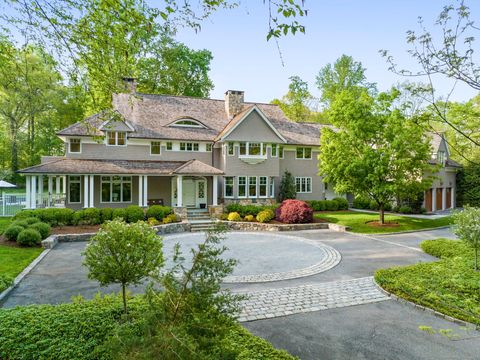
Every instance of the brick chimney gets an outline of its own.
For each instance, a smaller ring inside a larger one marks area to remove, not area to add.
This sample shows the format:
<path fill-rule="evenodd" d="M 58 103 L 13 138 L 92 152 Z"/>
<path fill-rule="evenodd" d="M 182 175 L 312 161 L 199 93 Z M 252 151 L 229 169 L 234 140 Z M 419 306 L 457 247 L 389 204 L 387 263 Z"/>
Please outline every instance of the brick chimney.
<path fill-rule="evenodd" d="M 228 118 L 231 119 L 241 112 L 243 108 L 244 98 L 244 92 L 242 91 L 232 90 L 228 90 L 225 94 L 225 108 Z"/>
<path fill-rule="evenodd" d="M 136 92 L 137 83 L 135 78 L 129 77 L 123 77 L 122 79 L 124 88 L 124 92 L 132 94 L 135 94 Z"/>

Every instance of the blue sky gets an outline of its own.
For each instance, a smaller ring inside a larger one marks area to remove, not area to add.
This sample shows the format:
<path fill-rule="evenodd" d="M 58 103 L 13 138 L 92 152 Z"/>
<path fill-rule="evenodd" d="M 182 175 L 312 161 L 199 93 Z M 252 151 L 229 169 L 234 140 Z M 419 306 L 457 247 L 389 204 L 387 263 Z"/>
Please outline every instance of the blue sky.
<path fill-rule="evenodd" d="M 212 98 L 222 98 L 226 89 L 245 90 L 246 101 L 256 101 L 267 102 L 286 93 L 290 76 L 298 75 L 308 82 L 312 93 L 318 97 L 318 92 L 315 86 L 315 77 L 321 67 L 334 61 L 344 53 L 352 56 L 367 68 L 367 77 L 370 82 L 376 82 L 382 91 L 403 79 L 389 72 L 386 62 L 377 51 L 381 49 L 388 49 L 405 68 L 414 68 L 415 64 L 406 52 L 408 48 L 405 39 L 406 30 L 417 29 L 417 16 L 422 16 L 430 28 L 446 1 L 436 0 L 306 0 L 306 6 L 309 10 L 308 17 L 302 20 L 306 27 L 306 35 L 298 35 L 280 39 L 279 42 L 285 66 L 282 65 L 275 42 L 266 40 L 268 25 L 267 9 L 262 0 L 249 0 L 243 2 L 237 9 L 220 11 L 202 24 L 202 30 L 197 34 L 189 28 L 180 30 L 177 38 L 190 47 L 210 49 L 214 57 L 211 68 L 211 74 L 215 87 L 211 94 Z M 457 86 L 452 99 L 460 101 L 467 100 L 477 93 L 465 86 Z M 436 85 L 440 93 L 447 93 L 451 88 L 452 82 L 437 79 Z M 469 1 L 474 17 L 480 14 L 480 4 Z"/>

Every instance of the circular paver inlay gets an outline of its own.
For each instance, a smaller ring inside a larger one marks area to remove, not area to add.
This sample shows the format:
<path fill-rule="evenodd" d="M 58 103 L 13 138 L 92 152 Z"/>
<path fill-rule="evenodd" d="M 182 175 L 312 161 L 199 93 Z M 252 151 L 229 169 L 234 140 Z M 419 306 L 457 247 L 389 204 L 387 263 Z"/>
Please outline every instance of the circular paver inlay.
<path fill-rule="evenodd" d="M 233 258 L 239 261 L 232 275 L 223 280 L 228 283 L 268 282 L 298 278 L 317 274 L 329 270 L 338 264 L 341 259 L 340 253 L 331 247 L 318 242 L 296 236 L 259 232 L 232 232 L 226 234 L 226 239 L 221 243 L 229 249 L 223 254 L 223 258 Z M 189 263 L 190 250 L 205 240 L 205 233 L 189 233 L 164 237 L 164 248 L 166 260 L 170 258 L 175 244 L 179 243 L 188 267 Z M 167 267 L 173 265 L 167 262 Z"/>

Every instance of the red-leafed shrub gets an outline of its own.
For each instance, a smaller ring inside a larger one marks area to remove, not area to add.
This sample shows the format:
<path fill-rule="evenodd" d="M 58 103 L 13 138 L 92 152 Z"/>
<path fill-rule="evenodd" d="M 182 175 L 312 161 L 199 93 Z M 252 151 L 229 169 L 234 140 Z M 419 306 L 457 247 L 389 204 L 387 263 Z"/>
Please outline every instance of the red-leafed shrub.
<path fill-rule="evenodd" d="M 293 223 L 307 223 L 312 222 L 313 216 L 313 210 L 306 202 L 298 200 L 285 200 L 276 210 L 276 220 L 280 221 L 280 222 L 292 224 Z"/>

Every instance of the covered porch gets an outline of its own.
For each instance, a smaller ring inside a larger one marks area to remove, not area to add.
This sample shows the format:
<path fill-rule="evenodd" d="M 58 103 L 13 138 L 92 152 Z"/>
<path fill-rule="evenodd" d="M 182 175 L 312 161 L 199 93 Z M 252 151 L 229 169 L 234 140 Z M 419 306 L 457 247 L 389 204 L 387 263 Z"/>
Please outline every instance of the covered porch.
<path fill-rule="evenodd" d="M 66 207 L 74 209 L 91 208 L 115 208 L 136 205 L 143 207 L 154 205 L 164 205 L 180 208 L 205 208 L 218 205 L 219 176 L 224 173 L 220 170 L 196 160 L 191 160 L 186 162 L 164 161 L 77 160 L 64 158 L 22 170 L 26 177 L 27 189 L 26 207 L 30 209 L 54 207 Z"/>

